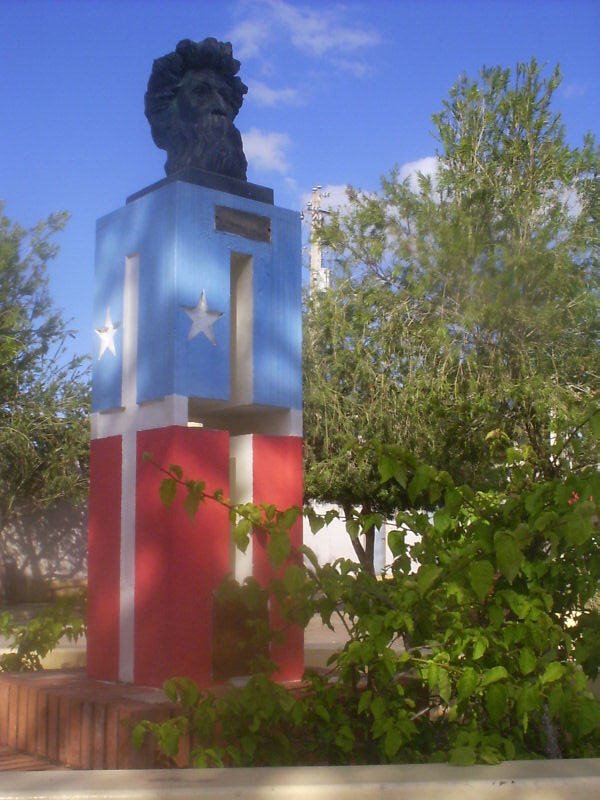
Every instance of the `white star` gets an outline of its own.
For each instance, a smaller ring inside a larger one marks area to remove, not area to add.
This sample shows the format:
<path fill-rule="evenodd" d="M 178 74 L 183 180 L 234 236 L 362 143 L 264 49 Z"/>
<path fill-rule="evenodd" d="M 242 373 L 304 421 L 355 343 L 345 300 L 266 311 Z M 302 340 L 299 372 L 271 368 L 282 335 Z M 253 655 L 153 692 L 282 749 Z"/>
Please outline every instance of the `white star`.
<path fill-rule="evenodd" d="M 110 308 L 107 307 L 104 326 L 95 330 L 100 339 L 100 350 L 98 360 L 102 358 L 103 354 L 108 350 L 114 355 L 116 356 L 115 342 L 114 341 L 115 334 L 120 325 L 120 323 L 113 324 L 110 313 Z"/>
<path fill-rule="evenodd" d="M 202 332 L 210 342 L 216 346 L 216 341 L 212 327 L 214 324 L 223 314 L 222 312 L 209 311 L 208 309 L 205 291 L 203 289 L 198 303 L 195 307 L 182 306 L 185 312 L 193 322 L 188 334 L 188 341 L 192 339 Z"/>

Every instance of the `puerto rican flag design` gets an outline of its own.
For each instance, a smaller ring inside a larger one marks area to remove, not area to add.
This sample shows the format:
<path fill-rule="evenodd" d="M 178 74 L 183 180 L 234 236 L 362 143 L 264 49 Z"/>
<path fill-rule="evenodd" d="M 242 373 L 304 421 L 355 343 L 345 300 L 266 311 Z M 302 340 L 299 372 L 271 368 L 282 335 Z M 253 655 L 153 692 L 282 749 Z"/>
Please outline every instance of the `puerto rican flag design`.
<path fill-rule="evenodd" d="M 162 506 L 158 490 L 163 474 L 143 457 L 149 452 L 160 465 L 180 464 L 186 476 L 205 481 L 208 493 L 219 489 L 236 501 L 270 502 L 282 508 L 302 504 L 300 222 L 297 213 L 190 184 L 175 181 L 157 189 L 98 221 L 94 323 L 97 350 L 94 356 L 89 532 L 88 673 L 95 678 L 158 686 L 174 675 L 188 675 L 203 685 L 212 683 L 213 593 L 228 573 L 241 581 L 252 574 L 264 585 L 272 574 L 259 536 L 243 555 L 232 550 L 228 509 L 207 500 L 193 522 L 183 510 L 183 493 L 168 511 Z M 271 242 L 257 242 L 215 229 L 214 216 L 217 205 L 270 217 Z M 302 632 L 292 630 L 272 654 L 279 667 L 278 679 L 293 680 L 302 676 Z M 292 530 L 293 545 L 301 545 L 301 521 Z"/>

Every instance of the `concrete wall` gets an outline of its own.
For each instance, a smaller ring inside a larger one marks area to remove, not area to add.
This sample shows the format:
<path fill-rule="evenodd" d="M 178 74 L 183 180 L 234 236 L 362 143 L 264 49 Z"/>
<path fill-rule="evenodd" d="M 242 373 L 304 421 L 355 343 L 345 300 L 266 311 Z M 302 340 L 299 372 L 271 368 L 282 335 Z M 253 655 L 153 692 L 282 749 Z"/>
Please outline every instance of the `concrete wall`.
<path fill-rule="evenodd" d="M 367 766 L 344 767 L 181 770 L 107 771 L 0 772 L 0 800 L 23 800 L 34 797 L 40 800 L 100 798 L 126 800 L 180 800 L 230 798 L 241 800 L 265 800 L 270 797 L 285 800 L 373 800 L 432 800 L 439 798 L 446 800 L 590 800 L 600 797 L 600 759 L 510 762 L 495 766 L 455 767 L 444 765 Z"/>

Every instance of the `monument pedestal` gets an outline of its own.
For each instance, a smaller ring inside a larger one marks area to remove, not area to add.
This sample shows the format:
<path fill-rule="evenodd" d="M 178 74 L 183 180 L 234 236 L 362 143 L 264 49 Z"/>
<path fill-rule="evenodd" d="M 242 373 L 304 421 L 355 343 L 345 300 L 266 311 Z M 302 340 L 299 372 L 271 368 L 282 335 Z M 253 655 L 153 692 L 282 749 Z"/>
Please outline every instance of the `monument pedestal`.
<path fill-rule="evenodd" d="M 100 347 L 94 363 L 89 534 L 88 675 L 96 679 L 160 686 L 168 677 L 187 675 L 205 687 L 214 683 L 215 591 L 228 574 L 240 582 L 253 576 L 264 588 L 273 574 L 261 536 L 255 534 L 245 554 L 232 548 L 228 510 L 208 499 L 192 521 L 183 511 L 183 491 L 169 510 L 161 506 L 159 487 L 164 475 L 143 457 L 148 452 L 164 468 L 177 463 L 186 478 L 205 481 L 208 493 L 219 489 L 235 502 L 271 503 L 281 509 L 302 504 L 301 375 L 301 279 L 299 214 L 256 199 L 188 181 L 203 178 L 201 173 L 181 179 L 169 179 L 132 196 L 127 205 L 100 220 L 97 227 L 95 321 Z M 283 643 L 273 647 L 270 656 L 279 665 L 275 680 L 298 681 L 303 672 L 303 636 L 298 629 L 286 629 Z M 301 546 L 302 531 L 299 519 L 291 532 L 293 546 Z M 269 602 L 270 622 L 279 622 L 275 600 Z"/>

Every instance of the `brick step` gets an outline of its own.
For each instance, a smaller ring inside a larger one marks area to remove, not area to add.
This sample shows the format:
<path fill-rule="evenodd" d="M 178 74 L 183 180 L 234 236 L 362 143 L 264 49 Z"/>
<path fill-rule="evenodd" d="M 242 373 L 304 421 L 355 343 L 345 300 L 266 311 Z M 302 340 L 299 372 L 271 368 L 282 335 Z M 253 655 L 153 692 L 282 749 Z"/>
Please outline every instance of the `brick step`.
<path fill-rule="evenodd" d="M 4 746 L 0 746 L 0 772 L 5 771 L 37 771 L 62 770 L 66 768 L 52 763 L 46 759 L 19 752 L 11 748 Z"/>
<path fill-rule="evenodd" d="M 83 670 L 49 670 L 41 672 L 21 673 L 0 673 L 0 746 L 76 769 L 143 769 L 158 766 L 153 745 L 149 738 L 140 751 L 134 749 L 131 740 L 131 730 L 138 721 L 145 719 L 160 721 L 171 717 L 175 709 L 160 689 L 102 682 L 88 678 Z"/>

